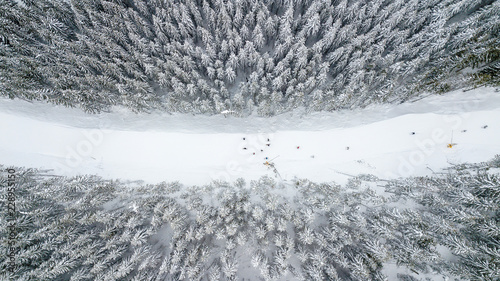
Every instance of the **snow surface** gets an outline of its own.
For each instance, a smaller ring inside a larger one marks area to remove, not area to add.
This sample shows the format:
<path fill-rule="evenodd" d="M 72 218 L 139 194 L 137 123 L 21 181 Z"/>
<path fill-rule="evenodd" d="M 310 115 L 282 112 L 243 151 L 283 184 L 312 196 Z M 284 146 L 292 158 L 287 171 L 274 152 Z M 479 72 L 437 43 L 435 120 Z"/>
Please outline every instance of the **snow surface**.
<path fill-rule="evenodd" d="M 324 112 L 306 113 L 300 110 L 270 118 L 253 117 L 245 118 L 219 115 L 210 117 L 156 112 L 148 114 L 134 114 L 122 108 L 114 108 L 111 113 L 88 115 L 77 109 L 18 100 L 0 99 L 0 164 L 53 169 L 55 174 L 72 175 L 86 173 L 127 180 L 143 180 L 147 183 L 166 181 L 179 181 L 184 184 L 202 185 L 214 180 L 257 179 L 266 174 L 275 176 L 272 169 L 264 165 L 265 157 L 272 161 L 283 180 L 291 180 L 297 177 L 319 182 L 335 181 L 344 184 L 351 175 L 369 173 L 384 179 L 430 174 L 454 163 L 487 161 L 500 151 L 500 94 L 492 88 L 481 88 L 466 92 L 457 91 L 441 96 L 430 96 L 417 102 L 395 105 L 373 105 L 367 108 L 329 113 Z M 451 149 L 446 146 L 451 142 L 455 144 Z"/>

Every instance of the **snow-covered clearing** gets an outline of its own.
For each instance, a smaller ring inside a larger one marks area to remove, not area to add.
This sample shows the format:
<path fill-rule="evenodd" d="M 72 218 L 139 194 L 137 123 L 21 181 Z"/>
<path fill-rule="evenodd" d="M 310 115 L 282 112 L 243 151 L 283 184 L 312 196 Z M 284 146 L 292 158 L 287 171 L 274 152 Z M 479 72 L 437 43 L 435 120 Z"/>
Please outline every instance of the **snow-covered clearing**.
<path fill-rule="evenodd" d="M 0 162 L 9 165 L 54 169 L 56 174 L 73 175 L 84 173 L 97 174 L 106 177 L 150 182 L 177 181 L 186 184 L 201 185 L 215 179 L 234 180 L 241 177 L 247 180 L 256 179 L 267 174 L 273 175 L 273 171 L 263 164 L 267 156 L 274 164 L 284 181 L 299 177 L 318 182 L 327 181 L 345 182 L 351 174 L 368 173 L 388 179 L 436 172 L 452 163 L 485 161 L 500 152 L 500 94 L 491 88 L 481 88 L 467 92 L 457 91 L 441 96 L 431 96 L 416 102 L 397 105 L 374 105 L 361 110 L 305 114 L 299 111 L 270 118 L 251 117 L 247 118 L 216 116 L 211 117 L 161 113 L 133 114 L 117 107 L 111 114 L 87 115 L 77 109 L 16 100 L 0 99 Z M 454 147 L 448 148 L 453 133 Z"/>

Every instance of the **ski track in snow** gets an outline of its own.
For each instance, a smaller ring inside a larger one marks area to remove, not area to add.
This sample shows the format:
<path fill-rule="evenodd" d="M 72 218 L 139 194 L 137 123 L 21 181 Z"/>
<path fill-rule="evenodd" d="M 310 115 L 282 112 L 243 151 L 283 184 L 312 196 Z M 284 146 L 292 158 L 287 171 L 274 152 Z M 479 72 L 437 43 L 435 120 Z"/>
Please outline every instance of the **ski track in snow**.
<path fill-rule="evenodd" d="M 368 173 L 386 179 L 410 176 L 428 175 L 452 164 L 485 161 L 500 153 L 500 94 L 492 88 L 480 88 L 467 92 L 457 91 L 441 96 L 431 96 L 413 103 L 394 105 L 373 105 L 365 109 L 347 110 L 332 113 L 318 112 L 307 114 L 300 110 L 270 118 L 250 117 L 199 116 L 154 112 L 150 114 L 134 114 L 122 108 L 114 108 L 111 113 L 88 115 L 79 110 L 46 104 L 16 100 L 0 99 L 0 160 L 1 164 L 51 169 L 59 175 L 97 174 L 107 178 L 117 178 L 127 180 L 143 180 L 147 183 L 175 181 L 190 185 L 202 185 L 214 180 L 257 179 L 264 175 L 275 176 L 272 170 L 265 165 L 266 157 L 273 162 L 283 180 L 289 181 L 297 177 L 319 182 L 345 183 L 352 174 Z M 454 147 L 448 148 L 453 133 Z"/>

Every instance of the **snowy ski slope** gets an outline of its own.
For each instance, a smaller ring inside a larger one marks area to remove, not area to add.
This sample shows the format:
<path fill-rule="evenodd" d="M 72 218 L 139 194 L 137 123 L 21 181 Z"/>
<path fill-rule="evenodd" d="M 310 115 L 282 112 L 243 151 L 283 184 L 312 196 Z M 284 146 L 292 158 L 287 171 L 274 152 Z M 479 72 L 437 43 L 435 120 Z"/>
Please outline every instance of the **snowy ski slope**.
<path fill-rule="evenodd" d="M 441 96 L 431 96 L 416 102 L 397 105 L 376 105 L 363 109 L 330 113 L 305 114 L 298 111 L 271 118 L 252 117 L 243 119 L 230 116 L 196 116 L 179 114 L 171 115 L 164 113 L 134 114 L 117 107 L 112 112 L 99 115 L 86 115 L 79 110 L 17 100 L 0 99 L 0 162 L 4 164 L 51 169 L 58 175 L 75 175 L 85 173 L 97 174 L 105 177 L 144 181 L 151 183 L 176 180 L 185 184 L 202 185 L 216 179 L 232 181 L 240 177 L 250 180 L 266 175 L 275 176 L 272 170 L 262 163 L 271 159 L 283 180 L 291 180 L 295 177 L 307 178 L 313 181 L 333 181 L 344 183 L 351 174 L 369 173 L 385 179 L 418 175 L 424 175 L 436 172 L 452 163 L 486 161 L 500 152 L 500 94 L 491 88 L 481 88 L 467 92 L 457 91 Z M 454 142 L 452 149 L 446 146 Z"/>

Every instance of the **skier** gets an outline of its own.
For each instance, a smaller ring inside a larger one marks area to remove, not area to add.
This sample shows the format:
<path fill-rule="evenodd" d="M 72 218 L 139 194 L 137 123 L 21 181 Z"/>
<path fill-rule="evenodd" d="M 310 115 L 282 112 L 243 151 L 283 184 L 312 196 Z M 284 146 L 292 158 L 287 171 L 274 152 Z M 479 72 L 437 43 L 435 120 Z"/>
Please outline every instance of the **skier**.
<path fill-rule="evenodd" d="M 266 161 L 264 164 L 264 165 L 268 166 L 269 169 L 272 169 L 275 174 L 275 177 L 278 177 L 278 175 L 281 179 L 281 177 L 274 164 L 274 163 Z"/>
<path fill-rule="evenodd" d="M 451 135 L 451 139 L 447 146 L 448 148 L 452 148 L 455 144 L 456 146 L 456 143 L 453 143 L 453 131 L 452 129 Z"/>

